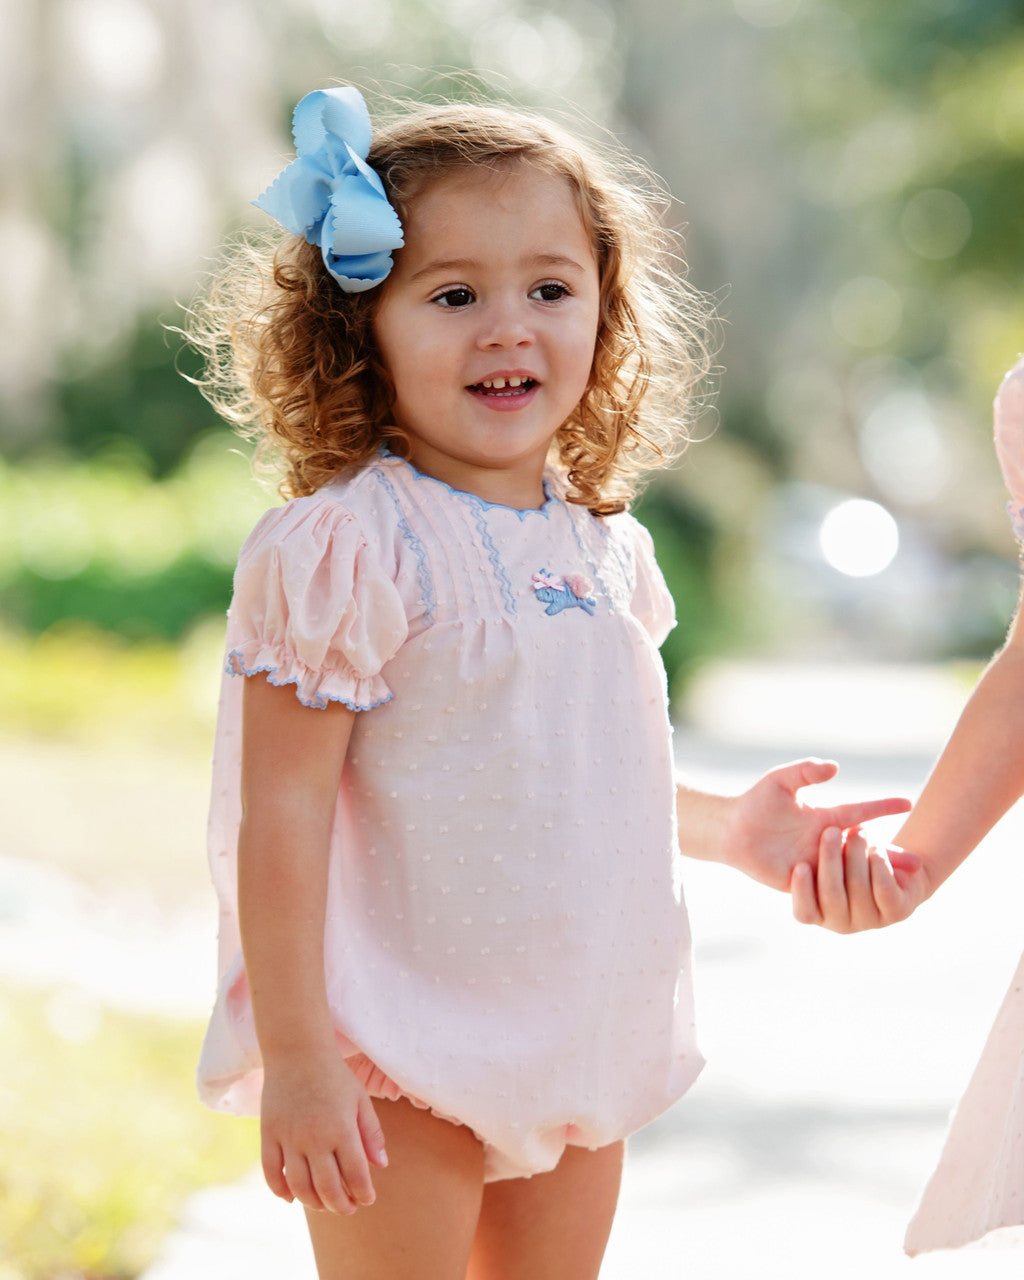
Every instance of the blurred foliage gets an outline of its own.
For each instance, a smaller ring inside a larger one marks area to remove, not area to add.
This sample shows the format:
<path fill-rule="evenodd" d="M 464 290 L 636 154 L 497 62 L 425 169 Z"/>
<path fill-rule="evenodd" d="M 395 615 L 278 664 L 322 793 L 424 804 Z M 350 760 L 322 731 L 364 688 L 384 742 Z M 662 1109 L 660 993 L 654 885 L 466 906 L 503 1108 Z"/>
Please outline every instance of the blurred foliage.
<path fill-rule="evenodd" d="M 201 360 L 195 352 L 164 328 L 159 316 L 141 316 L 133 333 L 78 367 L 73 362 L 57 386 L 52 442 L 76 457 L 90 458 L 103 453 L 119 452 L 135 458 L 156 476 L 164 476 L 180 464 L 199 437 L 217 428 L 220 420 L 188 381 L 201 373 Z"/>
<path fill-rule="evenodd" d="M 129 641 L 113 633 L 67 619 L 38 636 L 0 631 L 0 731 L 9 736 L 55 738 L 92 747 L 105 743 L 138 743 L 207 753 L 212 732 L 224 636 L 222 619 L 212 617 L 195 624 L 181 642 Z"/>
<path fill-rule="evenodd" d="M 49 454 L 15 465 L 0 466 L 0 612 L 8 624 L 33 632 L 42 632 L 63 619 L 75 619 L 134 640 L 180 639 L 201 615 L 225 612 L 230 598 L 232 570 L 239 546 L 262 510 L 275 500 L 253 482 L 248 464 L 223 432 L 196 440 L 180 465 L 162 480 L 151 479 L 139 451 L 118 441 L 85 462 Z"/>
<path fill-rule="evenodd" d="M 202 1028 L 174 1021 L 130 1016 L 98 1007 L 83 993 L 61 988 L 51 992 L 7 990 L 0 1005 L 0 1230 L 6 1256 L 0 1263 L 2 1280 L 126 1280 L 139 1274 L 153 1259 L 188 1194 L 202 1186 L 234 1180 L 252 1167 L 259 1147 L 254 1123 L 216 1116 L 197 1102 L 192 1078 Z"/>
<path fill-rule="evenodd" d="M 726 608 L 718 593 L 714 559 L 716 544 L 715 524 L 685 495 L 667 486 L 652 487 L 645 492 L 634 513 L 649 530 L 654 541 L 657 558 L 675 602 L 677 623 L 661 650 L 671 688 L 682 684 L 693 674 L 700 662 L 714 652 L 722 640 L 725 627 Z"/>
<path fill-rule="evenodd" d="M 847 360 L 877 348 L 921 366 L 945 359 L 944 376 L 990 396 L 998 378 L 1024 343 L 1024 212 L 1019 197 L 1024 174 L 1024 16 L 1013 0 L 977 0 L 955 4 L 918 0 L 895 6 L 872 0 L 855 6 L 824 0 L 803 8 L 775 49 L 775 86 L 787 104 L 788 152 L 798 160 L 797 188 L 817 211 L 821 249 L 812 288 L 833 285 L 851 273 L 885 280 L 897 289 L 902 314 L 890 333 L 873 342 L 870 330 L 847 342 Z"/>

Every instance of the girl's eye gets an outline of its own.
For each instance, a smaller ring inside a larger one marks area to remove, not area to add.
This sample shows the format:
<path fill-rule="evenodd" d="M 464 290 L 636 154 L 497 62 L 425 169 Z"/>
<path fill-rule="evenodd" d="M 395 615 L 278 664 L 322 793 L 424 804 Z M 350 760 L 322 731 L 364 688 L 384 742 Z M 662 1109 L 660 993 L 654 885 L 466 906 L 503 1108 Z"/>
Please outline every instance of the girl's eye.
<path fill-rule="evenodd" d="M 443 307 L 450 308 L 461 308 L 471 303 L 474 299 L 472 292 L 468 289 L 463 287 L 449 289 L 434 297 L 433 301 Z"/>
<path fill-rule="evenodd" d="M 529 294 L 531 298 L 537 297 L 540 301 L 555 302 L 569 296 L 571 291 L 564 283 L 551 281 L 538 286 Z"/>

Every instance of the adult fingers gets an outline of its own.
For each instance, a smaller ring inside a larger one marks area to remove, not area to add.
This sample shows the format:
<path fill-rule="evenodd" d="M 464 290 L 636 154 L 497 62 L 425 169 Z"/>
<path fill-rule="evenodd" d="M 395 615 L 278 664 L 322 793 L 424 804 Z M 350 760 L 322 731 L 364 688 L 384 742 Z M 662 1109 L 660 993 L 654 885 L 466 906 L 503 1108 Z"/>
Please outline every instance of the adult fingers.
<path fill-rule="evenodd" d="M 912 806 L 911 801 L 903 797 L 888 797 L 874 800 L 849 803 L 835 807 L 829 811 L 829 822 L 845 830 L 876 818 L 904 813 L 910 810 Z"/>
<path fill-rule="evenodd" d="M 816 895 L 814 871 L 809 863 L 801 863 L 793 868 L 790 885 L 793 914 L 797 921 L 811 925 L 821 925 L 823 922 Z"/>

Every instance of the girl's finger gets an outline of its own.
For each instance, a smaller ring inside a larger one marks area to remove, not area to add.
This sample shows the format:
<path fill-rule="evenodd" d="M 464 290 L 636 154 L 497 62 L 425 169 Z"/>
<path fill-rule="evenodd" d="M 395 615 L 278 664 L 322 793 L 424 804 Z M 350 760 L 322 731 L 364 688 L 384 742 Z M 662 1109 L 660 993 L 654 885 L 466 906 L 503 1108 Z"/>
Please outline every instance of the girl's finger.
<path fill-rule="evenodd" d="M 307 1209 L 322 1211 L 325 1207 L 318 1194 L 315 1187 L 310 1166 L 306 1158 L 300 1155 L 292 1159 L 286 1157 L 284 1170 L 291 1196 Z"/>
<path fill-rule="evenodd" d="M 374 1203 L 376 1197 L 366 1156 L 361 1143 L 357 1145 L 339 1147 L 335 1153 L 335 1159 L 346 1188 L 354 1204 L 369 1206 Z"/>
<path fill-rule="evenodd" d="M 886 856 L 879 850 L 872 850 L 870 857 L 870 872 L 872 892 L 882 923 L 889 924 L 904 918 L 907 913 L 905 909 L 905 896 L 897 881 L 891 864 Z"/>
<path fill-rule="evenodd" d="M 823 925 L 840 932 L 850 931 L 850 908 L 844 876 L 843 841 L 841 829 L 829 826 L 823 833 L 820 841 L 817 874 L 817 897 Z"/>
<path fill-rule="evenodd" d="M 911 873 L 916 872 L 922 865 L 922 861 L 919 856 L 897 846 L 887 846 L 884 851 L 889 863 L 893 869 Z"/>
<path fill-rule="evenodd" d="M 813 869 L 805 862 L 794 867 L 791 878 L 790 887 L 793 913 L 796 920 L 804 924 L 815 925 L 823 924 L 815 890 L 815 881 Z"/>
<path fill-rule="evenodd" d="M 876 818 L 908 812 L 912 808 L 911 801 L 903 797 L 888 797 L 880 799 L 860 802 L 853 802 L 835 807 L 829 811 L 829 822 L 845 830 Z"/>
<path fill-rule="evenodd" d="M 264 1176 L 268 1186 L 275 1195 L 291 1203 L 294 1199 L 285 1175 L 283 1153 L 281 1147 L 275 1142 L 264 1140 L 261 1151 L 261 1160 Z"/>
<path fill-rule="evenodd" d="M 838 773 L 838 763 L 814 758 L 807 758 L 784 765 L 771 770 L 768 776 L 779 786 L 792 795 L 806 786 L 815 785 L 828 781 Z"/>
<path fill-rule="evenodd" d="M 355 1199 L 345 1182 L 338 1162 L 332 1153 L 313 1158 L 310 1164 L 311 1183 L 322 1210 L 344 1215 L 352 1215 L 357 1207 Z"/>
<path fill-rule="evenodd" d="M 369 1160 L 378 1167 L 385 1168 L 388 1164 L 384 1135 L 375 1110 L 368 1095 L 364 1095 L 360 1101 L 357 1113 L 357 1121 L 364 1150 Z"/>

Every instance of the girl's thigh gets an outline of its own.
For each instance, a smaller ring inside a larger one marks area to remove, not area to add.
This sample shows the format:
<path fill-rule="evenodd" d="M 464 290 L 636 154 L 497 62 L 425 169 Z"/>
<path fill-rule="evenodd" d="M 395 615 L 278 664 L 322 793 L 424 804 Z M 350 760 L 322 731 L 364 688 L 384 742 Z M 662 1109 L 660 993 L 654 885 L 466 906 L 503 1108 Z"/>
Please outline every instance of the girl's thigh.
<path fill-rule="evenodd" d="M 387 1169 L 372 1169 L 376 1200 L 372 1206 L 360 1207 L 350 1216 L 310 1211 L 306 1214 L 320 1280 L 463 1280 L 479 1215 L 483 1186 L 483 1150 L 470 1129 L 441 1120 L 405 1101 L 373 1101 L 383 1129 L 389 1161 Z"/>
<path fill-rule="evenodd" d="M 505 1180 L 486 1184 L 467 1280 L 597 1280 L 616 1206 L 621 1179 L 625 1143 L 619 1142 L 595 1151 L 569 1146 L 555 1170 L 526 1179 Z"/>

